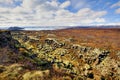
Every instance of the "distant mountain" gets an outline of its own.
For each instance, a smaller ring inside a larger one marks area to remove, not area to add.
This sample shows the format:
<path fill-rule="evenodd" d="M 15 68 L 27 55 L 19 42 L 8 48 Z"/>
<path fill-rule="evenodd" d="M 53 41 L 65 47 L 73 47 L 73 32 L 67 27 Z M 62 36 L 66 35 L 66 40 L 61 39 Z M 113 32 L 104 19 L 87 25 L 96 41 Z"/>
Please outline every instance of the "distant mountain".
<path fill-rule="evenodd" d="M 16 27 L 10 27 L 7 29 L 13 31 L 16 30 L 23 30 L 25 28 L 18 27 L 14 26 Z"/>
<path fill-rule="evenodd" d="M 94 26 L 91 25 L 89 26 L 53 26 L 55 27 L 47 26 L 32 26 L 20 27 L 16 26 L 10 27 L 0 27 L 0 30 L 8 30 L 12 31 L 21 30 L 36 30 L 34 31 L 39 30 L 52 30 L 65 29 L 83 29 L 96 28 L 98 29 L 105 28 L 103 29 L 107 28 L 105 29 L 110 28 L 120 28 L 120 26 L 118 25 L 98 25 L 100 26 L 96 25 L 97 26 L 93 25 Z"/>
<path fill-rule="evenodd" d="M 99 28 L 97 29 L 104 28 L 120 28 L 120 26 L 116 26 L 110 25 L 108 26 L 103 25 L 99 26 L 78 26 L 68 27 L 65 29 L 80 29 L 81 28 L 86 29 L 89 28 L 87 29 L 92 28 Z"/>

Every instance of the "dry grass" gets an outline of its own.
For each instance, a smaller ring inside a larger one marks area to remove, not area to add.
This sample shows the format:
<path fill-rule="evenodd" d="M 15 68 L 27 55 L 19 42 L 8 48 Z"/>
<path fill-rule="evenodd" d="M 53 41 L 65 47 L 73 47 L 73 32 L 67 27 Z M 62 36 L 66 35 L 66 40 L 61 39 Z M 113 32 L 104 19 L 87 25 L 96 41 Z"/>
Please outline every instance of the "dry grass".
<path fill-rule="evenodd" d="M 109 49 L 120 50 L 120 44 L 119 46 L 120 42 L 120 29 L 105 29 L 91 28 L 92 29 L 88 28 L 90 29 L 71 29 L 61 30 L 57 30 L 51 33 L 55 33 L 59 38 L 64 38 L 62 37 L 67 38 L 74 38 L 76 40 L 75 43 L 79 43 L 83 45 L 95 47 L 105 48 Z"/>

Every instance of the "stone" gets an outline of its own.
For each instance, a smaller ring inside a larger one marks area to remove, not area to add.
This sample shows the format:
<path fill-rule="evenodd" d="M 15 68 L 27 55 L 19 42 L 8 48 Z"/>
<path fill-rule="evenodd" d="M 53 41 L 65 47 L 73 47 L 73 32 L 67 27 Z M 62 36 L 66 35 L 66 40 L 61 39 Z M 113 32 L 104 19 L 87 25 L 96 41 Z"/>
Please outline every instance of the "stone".
<path fill-rule="evenodd" d="M 46 71 L 33 71 L 27 72 L 22 76 L 23 78 L 23 80 L 42 80 L 50 75 L 50 71 L 48 70 L 44 70 Z"/>
<path fill-rule="evenodd" d="M 43 45 L 42 44 L 38 44 L 37 47 L 38 49 L 42 49 L 43 47 Z"/>
<path fill-rule="evenodd" d="M 55 38 L 57 36 L 54 34 L 48 34 L 47 37 L 51 38 Z"/>
<path fill-rule="evenodd" d="M 0 65 L 0 73 L 4 72 L 6 69 L 3 65 Z"/>
<path fill-rule="evenodd" d="M 88 73 L 87 76 L 88 78 L 93 79 L 94 79 L 94 74 L 92 73 Z"/>
<path fill-rule="evenodd" d="M 23 42 L 27 42 L 29 39 L 29 37 L 25 35 L 22 39 Z"/>
<path fill-rule="evenodd" d="M 54 50 L 53 47 L 52 47 L 49 45 L 45 44 L 41 50 L 45 52 L 46 53 L 50 52 Z"/>
<path fill-rule="evenodd" d="M 92 69 L 91 68 L 91 66 L 87 64 L 84 65 L 86 66 L 84 66 L 86 70 Z"/>
<path fill-rule="evenodd" d="M 64 67 L 70 69 L 72 69 L 73 65 L 68 61 L 63 61 Z"/>
<path fill-rule="evenodd" d="M 59 55 L 62 56 L 63 56 L 68 53 L 67 49 L 57 48 L 59 49 L 56 49 L 54 53 Z"/>

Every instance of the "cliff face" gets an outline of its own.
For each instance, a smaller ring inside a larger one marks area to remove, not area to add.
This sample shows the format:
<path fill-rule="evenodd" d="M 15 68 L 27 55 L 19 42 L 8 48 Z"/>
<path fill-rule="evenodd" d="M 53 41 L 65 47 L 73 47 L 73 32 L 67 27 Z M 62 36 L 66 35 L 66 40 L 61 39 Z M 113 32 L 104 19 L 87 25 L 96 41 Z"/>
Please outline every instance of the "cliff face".
<path fill-rule="evenodd" d="M 115 80 L 120 79 L 119 74 L 120 76 L 120 51 L 114 51 L 86 46 L 83 46 L 79 44 L 75 44 L 74 42 L 74 38 L 59 38 L 54 34 L 52 34 L 46 31 L 34 32 L 26 32 L 22 31 L 16 32 L 17 31 L 12 32 L 6 31 L 1 31 L 0 34 L 0 60 L 1 58 L 0 67 L 0 80 L 4 80 L 4 79 L 8 80 L 12 79 L 13 80 L 59 80 L 91 80 L 89 79 L 102 80 L 102 79 Z M 112 58 L 111 56 L 114 52 L 114 56 Z"/>

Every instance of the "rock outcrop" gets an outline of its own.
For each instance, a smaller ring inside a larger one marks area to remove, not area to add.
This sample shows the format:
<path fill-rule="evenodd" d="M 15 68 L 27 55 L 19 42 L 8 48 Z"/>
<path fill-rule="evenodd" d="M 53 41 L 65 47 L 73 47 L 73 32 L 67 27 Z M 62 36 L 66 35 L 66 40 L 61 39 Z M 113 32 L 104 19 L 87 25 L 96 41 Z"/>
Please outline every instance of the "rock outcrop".
<path fill-rule="evenodd" d="M 10 80 L 8 79 L 17 80 L 18 78 L 21 80 L 57 80 L 55 79 L 62 80 L 102 80 L 106 79 L 111 80 L 116 80 L 120 79 L 119 74 L 120 76 L 120 62 L 119 53 L 120 51 L 114 51 L 114 55 L 115 53 L 117 58 L 117 59 L 114 58 L 110 56 L 113 52 L 113 51 L 104 49 L 96 48 L 85 46 L 79 45 L 81 44 L 73 43 L 71 39 L 71 41 L 66 41 L 66 39 L 60 39 L 54 34 L 45 35 L 45 34 L 46 33 L 42 32 L 42 35 L 44 34 L 44 36 L 37 37 L 34 35 L 30 35 L 34 33 L 26 32 L 15 32 L 17 31 L 11 32 L 7 31 L 4 31 L 0 32 L 0 48 L 1 46 L 0 55 L 3 57 L 0 57 L 1 61 L 2 61 L 0 67 L 0 79 L 3 80 L 3 79 Z M 9 51 L 9 54 L 4 54 L 7 52 L 3 49 L 11 50 L 16 54 L 11 54 Z M 3 65 L 3 62 L 7 62 L 10 63 L 10 61 L 13 63 L 9 64 Z M 13 56 L 5 57 L 9 55 L 15 55 Z M 9 49 L 5 47 L 8 45 Z M 17 57 L 12 59 L 11 57 Z M 41 35 L 41 34 L 37 33 L 39 35 Z M 9 65 L 9 67 L 6 66 Z M 12 60 L 17 60 L 15 61 Z"/>

